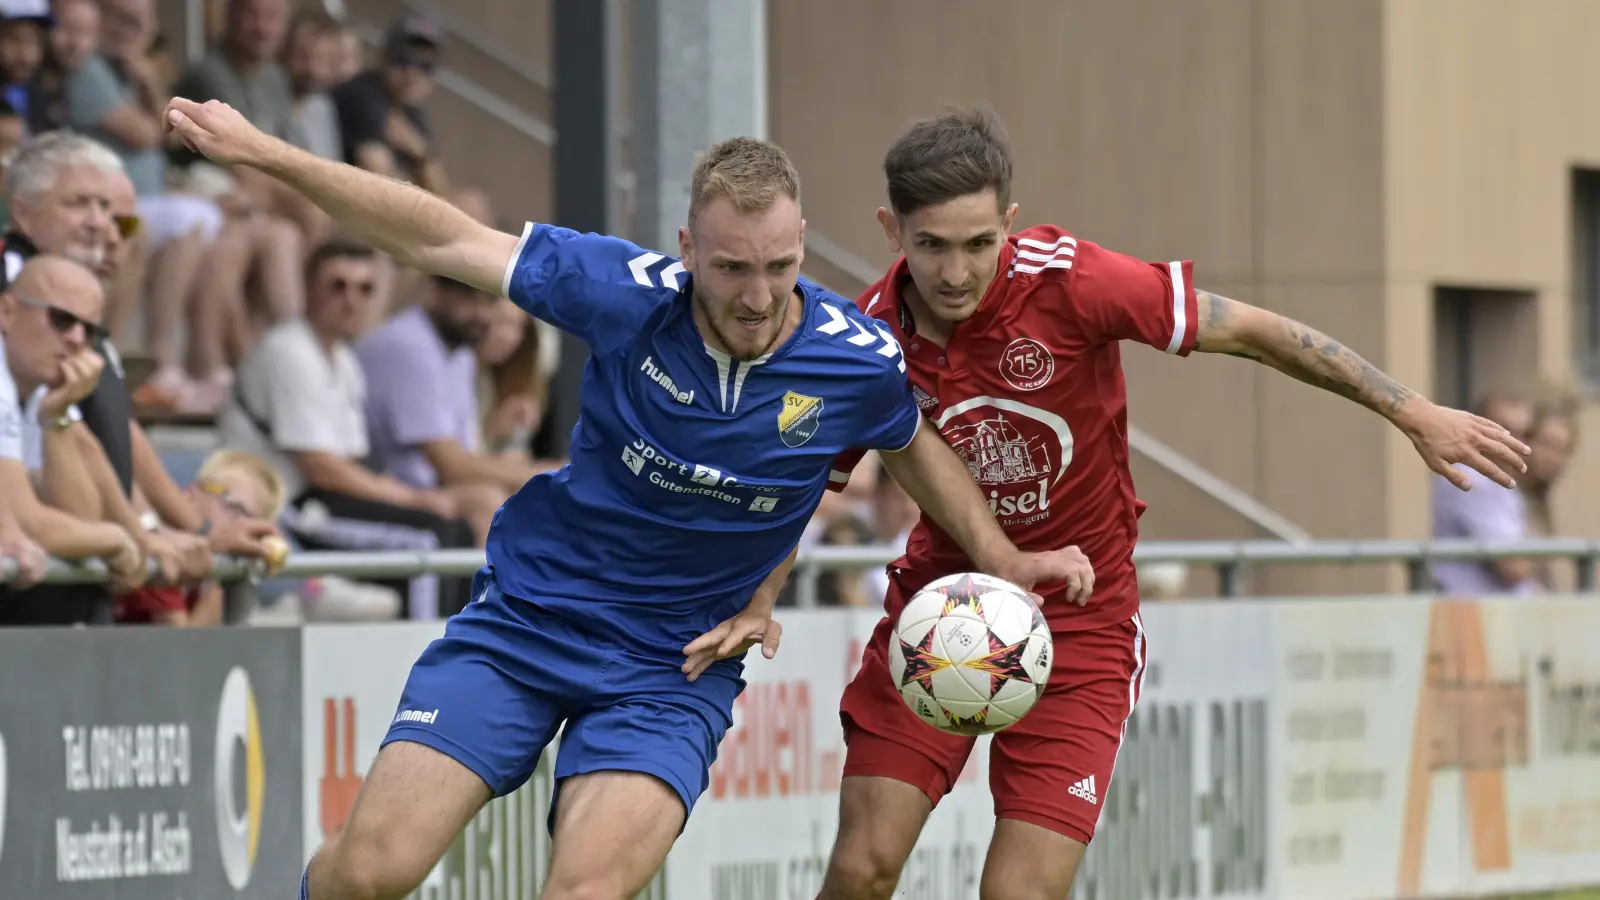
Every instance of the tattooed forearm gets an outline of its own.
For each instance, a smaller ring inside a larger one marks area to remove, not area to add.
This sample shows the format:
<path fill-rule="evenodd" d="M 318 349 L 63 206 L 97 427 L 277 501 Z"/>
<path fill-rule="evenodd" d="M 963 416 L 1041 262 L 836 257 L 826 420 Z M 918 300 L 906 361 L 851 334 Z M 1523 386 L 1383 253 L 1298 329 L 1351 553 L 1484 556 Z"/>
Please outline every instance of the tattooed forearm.
<path fill-rule="evenodd" d="M 1197 291 L 1199 318 L 1195 350 L 1238 356 L 1263 363 L 1301 381 L 1362 404 L 1388 417 L 1416 394 L 1337 341 L 1305 324 L 1204 291 Z"/>

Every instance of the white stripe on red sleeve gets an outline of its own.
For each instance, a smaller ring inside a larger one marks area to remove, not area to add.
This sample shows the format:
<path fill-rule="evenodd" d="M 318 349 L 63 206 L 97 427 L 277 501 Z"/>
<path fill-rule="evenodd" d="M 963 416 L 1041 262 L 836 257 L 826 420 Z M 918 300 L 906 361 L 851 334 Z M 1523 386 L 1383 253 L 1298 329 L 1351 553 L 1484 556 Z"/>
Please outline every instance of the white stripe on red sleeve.
<path fill-rule="evenodd" d="M 1173 261 L 1168 263 L 1172 287 L 1174 328 L 1168 344 L 1164 349 L 1169 353 L 1177 353 L 1182 346 L 1189 326 L 1186 311 L 1186 287 L 1182 261 Z"/>

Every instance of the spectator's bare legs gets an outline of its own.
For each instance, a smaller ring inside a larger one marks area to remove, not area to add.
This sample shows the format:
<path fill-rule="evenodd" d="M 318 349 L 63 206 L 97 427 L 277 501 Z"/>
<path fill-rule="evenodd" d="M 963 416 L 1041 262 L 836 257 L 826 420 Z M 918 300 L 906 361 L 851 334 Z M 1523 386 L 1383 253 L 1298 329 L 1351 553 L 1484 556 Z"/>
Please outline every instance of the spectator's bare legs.
<path fill-rule="evenodd" d="M 253 169 L 234 169 L 234 174 L 241 187 L 258 201 L 261 208 L 275 216 L 288 220 L 298 227 L 306 246 L 317 246 L 333 234 L 335 224 L 331 217 L 304 196 L 281 182 Z"/>
<path fill-rule="evenodd" d="M 151 255 L 148 235 L 142 230 L 133 237 L 125 259 L 109 287 L 107 299 L 109 307 L 106 313 L 107 323 L 114 341 L 119 345 L 126 346 L 135 314 L 143 299 L 146 275 L 151 265 Z"/>
<path fill-rule="evenodd" d="M 252 258 L 255 264 L 260 303 L 255 310 L 261 320 L 270 325 L 303 315 L 305 302 L 302 266 L 306 255 L 305 237 L 296 225 L 285 219 L 274 217 L 260 217 L 248 223 Z"/>
<path fill-rule="evenodd" d="M 184 357 L 178 339 L 180 326 L 197 294 L 196 285 L 211 244 L 200 231 L 196 230 L 182 237 L 169 241 L 158 250 L 151 259 L 150 296 L 145 324 L 147 345 L 161 368 L 183 370 Z M 189 343 L 193 343 L 200 338 L 191 322 L 189 329 Z"/>
<path fill-rule="evenodd" d="M 236 362 L 249 342 L 248 333 L 239 341 L 230 332 L 237 322 L 244 322 L 244 283 L 250 269 L 252 241 L 247 222 L 235 220 L 225 225 L 212 245 L 201 275 L 194 287 L 189 348 L 190 369 L 205 378 L 229 368 L 230 362 Z"/>

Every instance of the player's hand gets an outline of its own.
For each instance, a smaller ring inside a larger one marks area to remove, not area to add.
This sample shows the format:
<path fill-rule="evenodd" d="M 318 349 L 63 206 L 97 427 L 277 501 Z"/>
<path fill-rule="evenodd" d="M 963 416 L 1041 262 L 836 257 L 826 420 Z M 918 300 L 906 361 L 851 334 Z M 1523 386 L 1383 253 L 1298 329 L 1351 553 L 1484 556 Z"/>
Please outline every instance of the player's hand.
<path fill-rule="evenodd" d="M 1455 467 L 1461 463 L 1509 489 L 1517 485 L 1512 473 L 1520 474 L 1526 471 L 1525 457 L 1531 452 L 1529 447 L 1499 424 L 1470 413 L 1437 405 L 1417 396 L 1407 403 L 1394 422 L 1410 438 L 1419 454 L 1430 469 L 1444 477 L 1460 490 L 1469 490 L 1472 483 L 1469 475 Z"/>
<path fill-rule="evenodd" d="M 186 146 L 222 166 L 242 165 L 259 166 L 271 156 L 274 139 L 260 131 L 231 106 L 216 100 L 199 103 L 175 96 L 168 102 L 163 118 L 166 127 L 181 138 Z"/>
<path fill-rule="evenodd" d="M 46 418 L 56 419 L 64 415 L 69 407 L 80 402 L 94 390 L 104 368 L 105 361 L 96 350 L 85 347 L 62 362 L 57 378 L 40 402 L 40 411 Z"/>
<path fill-rule="evenodd" d="M 741 656 L 754 646 L 761 645 L 763 655 L 770 660 L 775 656 L 779 647 L 782 629 L 780 623 L 765 614 L 745 612 L 724 621 L 711 631 L 694 640 L 684 648 L 686 660 L 681 669 L 692 683 L 713 663 L 723 659 Z"/>
<path fill-rule="evenodd" d="M 16 567 L 13 573 L 4 583 L 13 589 L 24 589 L 40 583 L 45 576 L 49 558 L 40 546 L 21 533 L 20 529 L 14 528 L 0 534 L 0 559 L 10 559 Z"/>
<path fill-rule="evenodd" d="M 1042 605 L 1042 598 L 1033 589 L 1039 584 L 1064 583 L 1067 587 L 1066 600 L 1081 607 L 1086 605 L 1092 594 L 1095 579 L 1092 564 L 1076 545 L 1057 550 L 1037 553 L 1017 552 L 1007 561 L 989 573 L 1029 591 L 1034 600 Z"/>

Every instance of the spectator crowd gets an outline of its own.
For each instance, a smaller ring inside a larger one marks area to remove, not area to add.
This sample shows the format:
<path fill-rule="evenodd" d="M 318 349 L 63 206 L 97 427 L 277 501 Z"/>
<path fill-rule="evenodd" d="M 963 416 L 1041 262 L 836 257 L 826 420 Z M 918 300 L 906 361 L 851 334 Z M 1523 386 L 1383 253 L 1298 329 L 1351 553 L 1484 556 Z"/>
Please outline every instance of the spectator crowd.
<path fill-rule="evenodd" d="M 167 136 L 160 115 L 171 96 L 227 102 L 265 131 L 318 155 L 417 183 L 487 222 L 496 214 L 483 191 L 447 169 L 435 153 L 426 108 L 445 44 L 437 24 L 419 15 L 398 19 L 371 56 L 354 29 L 318 11 L 291 12 L 290 0 L 228 0 L 210 49 L 185 66 L 157 27 L 154 0 L 0 0 L 0 437 L 0 559 L 11 559 L 10 577 L 0 577 L 0 624 L 215 623 L 222 620 L 222 591 L 210 578 L 215 554 L 272 558 L 274 539 L 309 550 L 481 548 L 497 507 L 533 475 L 560 464 L 534 455 L 560 346 L 556 335 L 503 299 L 403 268 L 380 252 L 351 240 L 306 199 L 261 173 L 213 166 Z M 1552 533 L 1549 496 L 1576 439 L 1572 405 L 1495 395 L 1481 410 L 1529 442 L 1535 452 L 1523 487 L 1510 492 L 1481 479 L 1465 494 L 1440 484 L 1433 501 L 1436 536 L 1506 541 Z M 466 579 L 430 577 L 363 583 L 329 576 L 280 583 L 262 614 L 331 621 L 448 616 L 468 602 Z M 828 494 L 805 540 L 817 544 L 903 544 L 918 515 L 909 498 L 870 460 L 844 494 Z M 1532 593 L 1559 588 L 1558 575 L 1542 560 L 1438 565 L 1437 586 L 1450 593 Z M 163 418 L 196 419 L 214 426 L 218 447 L 191 474 L 169 464 L 140 422 Z M 824 605 L 877 606 L 885 575 L 874 569 L 826 573 L 817 584 Z M 39 584 L 47 557 L 104 563 L 107 585 Z"/>
<path fill-rule="evenodd" d="M 16 569 L 0 588 L 0 624 L 214 623 L 222 617 L 221 590 L 208 580 L 216 553 L 271 558 L 275 538 L 304 549 L 480 548 L 496 508 L 531 475 L 555 465 L 532 457 L 559 344 L 508 301 L 397 266 L 392 259 L 341 234 L 323 212 L 266 175 L 212 166 L 167 135 L 160 116 L 171 96 L 228 102 L 265 131 L 314 153 L 420 184 L 486 221 L 494 214 L 482 191 L 453 178 L 435 155 L 426 111 L 443 43 L 437 24 L 419 15 L 398 19 L 371 58 L 353 30 L 318 11 L 292 12 L 289 0 L 230 0 L 206 54 L 183 66 L 158 28 L 153 0 L 0 0 L 0 147 L 5 225 L 0 297 L 0 552 Z M 285 585 L 296 615 L 327 620 L 446 616 L 466 603 L 466 580 L 426 578 L 368 585 L 326 576 Z M 213 422 L 220 446 L 182 486 L 141 422 L 155 419 Z M 39 584 L 45 557 L 104 562 L 108 585 Z"/>

